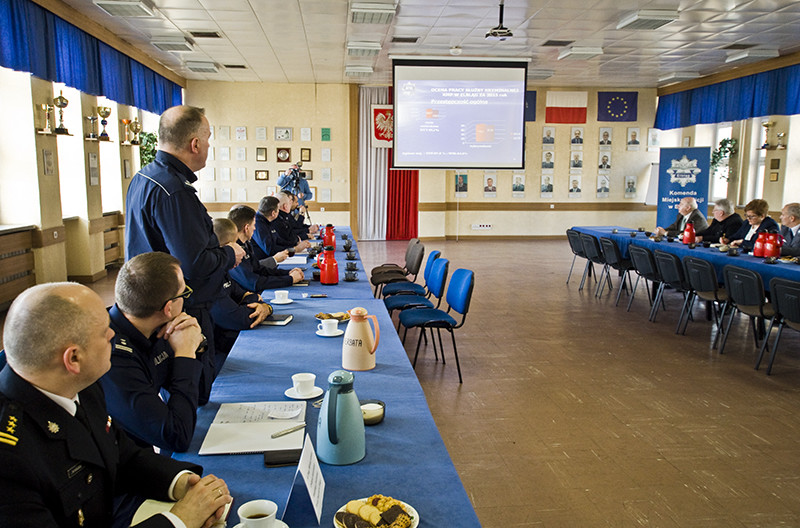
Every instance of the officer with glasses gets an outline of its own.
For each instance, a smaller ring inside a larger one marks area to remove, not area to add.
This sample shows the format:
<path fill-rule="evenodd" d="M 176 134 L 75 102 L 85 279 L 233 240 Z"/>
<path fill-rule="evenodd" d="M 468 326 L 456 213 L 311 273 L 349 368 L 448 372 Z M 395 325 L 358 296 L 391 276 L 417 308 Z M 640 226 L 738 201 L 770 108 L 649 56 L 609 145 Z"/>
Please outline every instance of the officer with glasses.
<path fill-rule="evenodd" d="M 111 369 L 101 380 L 110 414 L 137 443 L 144 446 L 154 446 L 165 452 L 182 452 L 188 449 L 195 429 L 202 364 L 199 358 L 207 344 L 196 319 L 183 312 L 184 301 L 192 294 L 192 289 L 185 283 L 179 261 L 171 255 L 159 251 L 138 255 L 125 263 L 119 272 L 115 288 L 115 304 L 109 311 L 111 328 L 116 332 L 112 344 Z M 162 398 L 162 390 L 169 396 Z"/>

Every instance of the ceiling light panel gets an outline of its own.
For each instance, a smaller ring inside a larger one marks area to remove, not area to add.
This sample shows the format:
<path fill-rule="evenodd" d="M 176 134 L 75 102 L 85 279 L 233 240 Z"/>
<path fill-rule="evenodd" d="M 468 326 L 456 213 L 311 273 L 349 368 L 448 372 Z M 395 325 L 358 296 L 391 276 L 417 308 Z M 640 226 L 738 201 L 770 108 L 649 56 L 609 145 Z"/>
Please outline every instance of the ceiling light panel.
<path fill-rule="evenodd" d="M 141 1 L 109 0 L 95 0 L 93 3 L 110 15 L 117 17 L 154 17 L 154 12 L 150 6 Z"/>
<path fill-rule="evenodd" d="M 190 70 L 196 73 L 217 73 L 218 71 L 216 64 L 212 62 L 200 61 L 186 61 L 185 66 Z"/>
<path fill-rule="evenodd" d="M 392 19 L 396 13 L 396 9 L 392 4 L 370 3 L 353 3 L 350 8 L 351 18 L 351 22 L 358 24 L 388 24 Z"/>
<path fill-rule="evenodd" d="M 560 51 L 558 58 L 560 60 L 566 59 L 575 60 L 587 60 L 603 54 L 603 49 L 599 47 L 589 47 L 573 46 Z"/>
<path fill-rule="evenodd" d="M 381 50 L 381 44 L 377 42 L 348 42 L 346 46 L 347 47 L 348 55 L 355 56 L 374 56 L 379 54 Z"/>
<path fill-rule="evenodd" d="M 617 26 L 617 29 L 634 30 L 655 30 L 679 18 L 678 11 L 662 10 L 640 10 L 623 18 Z"/>

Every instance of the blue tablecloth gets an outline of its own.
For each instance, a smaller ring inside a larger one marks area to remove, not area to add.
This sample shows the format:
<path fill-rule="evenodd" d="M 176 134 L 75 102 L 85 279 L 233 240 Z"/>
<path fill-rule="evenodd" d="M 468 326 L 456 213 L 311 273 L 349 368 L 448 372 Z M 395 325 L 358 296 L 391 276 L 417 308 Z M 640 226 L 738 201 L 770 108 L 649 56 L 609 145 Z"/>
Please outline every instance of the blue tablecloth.
<path fill-rule="evenodd" d="M 341 299 L 369 298 L 374 297 L 369 278 L 360 259 L 357 243 L 353 239 L 351 230 L 347 227 L 336 227 L 336 245 L 335 258 L 338 264 L 339 276 L 339 283 L 335 285 L 325 285 L 313 280 L 313 271 L 318 269 L 312 266 L 316 259 L 309 259 L 305 265 L 290 265 L 280 264 L 279 267 L 285 269 L 291 269 L 295 267 L 305 268 L 304 275 L 310 282 L 309 286 L 294 286 L 289 289 L 289 296 L 293 299 L 302 298 L 302 294 L 325 294 L 330 298 Z M 356 266 L 357 280 L 352 282 L 345 281 L 345 274 L 347 263 L 353 262 Z M 356 254 L 356 260 L 347 260 L 347 252 L 342 248 L 346 242 L 342 237 L 343 233 L 347 235 L 352 244 L 352 249 Z M 266 301 L 275 295 L 270 291 L 265 291 L 262 295 Z M 321 239 L 312 238 L 311 241 L 316 244 L 321 244 Z"/>
<path fill-rule="evenodd" d="M 675 255 L 682 259 L 687 255 L 710 261 L 717 272 L 719 282 L 723 283 L 723 268 L 728 264 L 757 271 L 762 277 L 765 289 L 769 290 L 769 281 L 774 277 L 780 277 L 791 280 L 800 281 L 800 266 L 791 262 L 779 261 L 775 264 L 765 264 L 762 257 L 754 257 L 750 254 L 741 254 L 735 257 L 730 256 L 716 248 L 708 248 L 698 247 L 692 249 L 677 240 L 671 243 L 664 239 L 660 242 L 656 242 L 646 237 L 644 233 L 637 233 L 635 238 L 630 236 L 632 229 L 615 226 L 594 226 L 588 227 L 580 226 L 573 229 L 598 237 L 604 236 L 611 238 L 617 242 L 624 257 L 628 259 L 628 246 L 633 243 L 638 246 L 646 247 L 652 251 L 661 250 Z M 612 233 L 612 229 L 618 229 L 617 235 Z"/>
<path fill-rule="evenodd" d="M 480 527 L 479 522 L 431 415 L 424 394 L 382 301 L 374 299 L 370 291 L 368 298 L 297 299 L 291 304 L 276 306 L 276 311 L 294 314 L 294 320 L 286 327 L 264 327 L 242 332 L 213 387 L 210 402 L 198 411 L 198 423 L 190 450 L 174 457 L 203 465 L 206 473 L 213 473 L 225 479 L 237 504 L 257 498 L 273 499 L 282 509 L 288 497 L 296 467 L 264 468 L 262 455 L 199 456 L 197 452 L 221 402 L 289 400 L 283 392 L 291 386 L 291 374 L 303 371 L 316 373 L 318 386 L 327 389 L 327 375 L 341 367 L 342 337 L 325 338 L 315 335 L 317 324 L 315 313 L 343 311 L 360 305 L 377 316 L 382 333 L 376 355 L 377 367 L 371 371 L 355 373 L 354 389 L 360 399 L 376 398 L 386 402 L 386 418 L 381 424 L 366 427 L 367 458 L 351 466 L 320 465 L 327 485 L 321 526 L 331 526 L 334 513 L 349 500 L 379 493 L 392 496 L 413 505 L 420 515 L 420 527 Z M 315 445 L 318 410 L 309 405 L 306 418 L 307 430 Z M 234 508 L 227 525 L 234 526 L 237 518 Z M 291 297 L 297 292 L 307 288 L 292 288 Z M 331 293 L 338 287 L 320 287 Z"/>

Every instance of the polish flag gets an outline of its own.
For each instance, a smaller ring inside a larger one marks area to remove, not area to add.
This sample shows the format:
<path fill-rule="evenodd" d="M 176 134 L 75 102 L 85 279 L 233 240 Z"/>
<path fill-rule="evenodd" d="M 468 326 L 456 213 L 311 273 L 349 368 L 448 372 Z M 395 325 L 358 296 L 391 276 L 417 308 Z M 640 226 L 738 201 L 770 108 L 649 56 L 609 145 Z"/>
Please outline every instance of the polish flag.
<path fill-rule="evenodd" d="M 552 123 L 573 124 L 586 123 L 587 117 L 588 92 L 558 91 L 548 91 L 546 95 L 546 123 Z"/>

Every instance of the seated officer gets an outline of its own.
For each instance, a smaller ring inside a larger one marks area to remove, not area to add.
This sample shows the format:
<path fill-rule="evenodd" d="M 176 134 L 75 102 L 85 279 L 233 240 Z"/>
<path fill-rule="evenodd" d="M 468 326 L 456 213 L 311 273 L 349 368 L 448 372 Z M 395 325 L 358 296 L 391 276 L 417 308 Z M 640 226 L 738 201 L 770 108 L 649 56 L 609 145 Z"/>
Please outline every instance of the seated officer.
<path fill-rule="evenodd" d="M 294 229 L 294 219 L 291 215 L 293 200 L 291 193 L 284 191 L 278 192 L 279 207 L 278 216 L 269 223 L 274 229 L 272 232 L 275 246 L 277 250 L 289 249 L 294 248 L 296 253 L 311 246 L 309 240 L 302 240 Z"/>
<path fill-rule="evenodd" d="M 188 449 L 195 429 L 201 367 L 196 355 L 202 347 L 204 338 L 196 319 L 183 312 L 184 299 L 192 293 L 185 283 L 179 261 L 171 255 L 159 251 L 138 255 L 125 263 L 118 273 L 115 289 L 116 304 L 108 310 L 115 335 L 112 344 L 111 369 L 101 380 L 110 413 L 137 443 L 175 452 L 182 452 Z M 170 395 L 166 401 L 159 395 L 162 389 Z"/>
<path fill-rule="evenodd" d="M 221 516 L 225 505 L 232 500 L 224 481 L 213 476 L 198 477 L 201 467 L 160 456 L 150 449 L 137 446 L 107 413 L 102 387 L 96 381 L 110 369 L 111 343 L 114 333 L 109 327 L 109 316 L 100 297 L 87 287 L 73 283 L 50 283 L 35 286 L 20 294 L 8 311 L 3 337 L 8 364 L 0 373 L 0 509 L 0 526 L 20 528 L 49 527 L 110 527 L 113 521 L 112 505 L 116 494 L 131 493 L 164 501 L 177 501 L 168 512 L 151 517 L 136 526 L 159 528 L 171 526 L 191 528 L 206 526 Z"/>
<path fill-rule="evenodd" d="M 228 273 L 239 285 L 248 290 L 261 293 L 263 290 L 287 287 L 303 280 L 305 275 L 299 267 L 291 270 L 279 269 L 269 269 L 262 266 L 254 256 L 253 244 L 251 240 L 255 229 L 256 211 L 245 205 L 236 205 L 228 212 L 228 218 L 234 225 L 236 230 L 234 234 L 236 242 L 246 251 L 242 264 Z"/>
<path fill-rule="evenodd" d="M 279 201 L 275 196 L 265 196 L 260 201 L 256 215 L 256 223 L 252 239 L 254 243 L 253 245 L 254 255 L 262 265 L 268 268 L 273 268 L 288 257 L 288 249 L 278 250 L 275 246 L 275 228 L 272 222 L 278 217 Z"/>
<path fill-rule="evenodd" d="M 238 335 L 239 331 L 256 327 L 273 312 L 271 305 L 265 303 L 259 294 L 238 284 L 230 275 L 226 273 L 221 294 L 213 303 L 210 310 L 215 323 L 215 346 L 220 353 L 216 371 L 220 370 Z M 218 218 L 213 221 L 215 233 L 223 245 L 236 240 L 236 228 L 232 221 L 224 218 Z M 250 261 L 249 254 L 244 256 Z"/>

